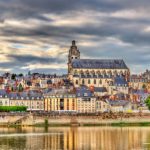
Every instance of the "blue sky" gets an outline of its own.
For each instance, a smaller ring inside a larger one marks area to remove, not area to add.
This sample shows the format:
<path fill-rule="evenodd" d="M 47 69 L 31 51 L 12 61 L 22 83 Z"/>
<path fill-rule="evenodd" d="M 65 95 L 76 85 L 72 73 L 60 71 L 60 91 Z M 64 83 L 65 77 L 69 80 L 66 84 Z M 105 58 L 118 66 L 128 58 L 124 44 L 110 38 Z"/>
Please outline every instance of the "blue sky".
<path fill-rule="evenodd" d="M 124 59 L 131 71 L 131 73 L 140 73 L 149 68 L 150 62 L 150 18 L 149 14 L 150 10 L 150 1 L 144 0 L 125 0 L 81 0 L 79 1 L 71 0 L 8 0 L 0 0 L 0 73 L 8 71 L 10 72 L 25 73 L 29 71 L 33 72 L 50 73 L 67 73 L 67 57 L 70 45 L 72 40 L 76 40 L 79 49 L 81 53 L 81 58 L 94 58 L 98 59 L 105 58 Z"/>

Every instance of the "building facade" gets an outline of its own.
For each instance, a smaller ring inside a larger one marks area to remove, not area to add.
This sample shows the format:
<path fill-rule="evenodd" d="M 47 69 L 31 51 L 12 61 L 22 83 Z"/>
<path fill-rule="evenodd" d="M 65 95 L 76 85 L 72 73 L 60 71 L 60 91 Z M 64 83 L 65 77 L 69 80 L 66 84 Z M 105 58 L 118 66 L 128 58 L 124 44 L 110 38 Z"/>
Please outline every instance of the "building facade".
<path fill-rule="evenodd" d="M 97 101 L 96 97 L 95 97 L 93 92 L 89 90 L 90 89 L 85 86 L 83 86 L 81 87 L 76 89 L 77 103 L 77 112 L 80 113 L 95 113 L 96 111 L 96 99 Z"/>
<path fill-rule="evenodd" d="M 58 111 L 62 112 L 66 111 L 70 112 L 68 111 L 74 111 L 74 113 L 77 109 L 77 101 L 76 96 L 75 94 L 67 93 L 54 93 L 52 92 L 47 94 L 43 97 L 45 97 L 44 99 L 45 103 L 44 104 L 44 110 L 47 111 Z"/>
<path fill-rule="evenodd" d="M 81 85 L 85 85 L 89 87 L 91 86 L 98 87 L 106 87 L 108 90 L 109 85 L 113 82 L 115 77 L 120 76 L 124 78 L 127 82 L 129 80 L 130 72 L 130 71 L 127 66 L 123 60 L 101 59 L 80 59 L 80 52 L 77 47 L 75 41 L 72 41 L 72 45 L 70 48 L 68 58 L 68 76 L 71 81 L 72 81 L 75 87 L 79 87 Z"/>

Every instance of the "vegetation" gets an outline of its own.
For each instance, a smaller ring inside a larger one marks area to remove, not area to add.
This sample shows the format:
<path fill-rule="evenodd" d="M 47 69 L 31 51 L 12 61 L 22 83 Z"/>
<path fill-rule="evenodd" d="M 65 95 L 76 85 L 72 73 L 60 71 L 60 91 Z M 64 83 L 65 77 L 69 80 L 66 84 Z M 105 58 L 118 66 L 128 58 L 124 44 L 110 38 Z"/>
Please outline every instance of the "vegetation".
<path fill-rule="evenodd" d="M 45 125 L 47 128 L 48 124 L 48 119 L 45 119 Z"/>
<path fill-rule="evenodd" d="M 27 107 L 25 106 L 0 106 L 0 112 L 13 112 L 22 111 L 20 112 L 25 111 L 27 110 Z"/>
<path fill-rule="evenodd" d="M 146 85 L 144 83 L 142 87 L 144 89 L 146 89 Z"/>
<path fill-rule="evenodd" d="M 22 77 L 23 77 L 23 74 L 21 73 L 17 76 Z"/>
<path fill-rule="evenodd" d="M 146 105 L 150 111 L 150 95 L 145 101 Z"/>
<path fill-rule="evenodd" d="M 21 92 L 23 91 L 23 87 L 21 83 L 20 83 L 18 87 L 18 91 Z"/>
<path fill-rule="evenodd" d="M 16 79 L 16 74 L 12 74 L 11 79 L 14 80 Z"/>
<path fill-rule="evenodd" d="M 129 126 L 150 126 L 150 122 L 120 122 L 116 123 L 112 123 L 109 125 L 114 126 L 124 127 Z"/>

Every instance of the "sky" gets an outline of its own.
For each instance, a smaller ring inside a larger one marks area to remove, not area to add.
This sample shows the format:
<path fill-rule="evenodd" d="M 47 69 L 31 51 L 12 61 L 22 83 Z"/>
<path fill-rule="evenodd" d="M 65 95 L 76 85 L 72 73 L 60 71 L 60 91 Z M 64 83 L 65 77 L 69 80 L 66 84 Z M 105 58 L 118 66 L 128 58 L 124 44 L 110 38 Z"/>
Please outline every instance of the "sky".
<path fill-rule="evenodd" d="M 8 72 L 21 73 L 27 73 L 27 71 L 45 73 L 56 73 L 60 74 L 67 73 L 67 60 L 69 48 L 72 40 L 77 40 L 77 45 L 81 53 L 81 58 L 104 59 L 123 59 L 132 72 L 130 73 L 140 73 L 150 68 L 150 14 L 149 16 L 150 8 L 150 1 L 146 0 L 0 0 L 0 73 Z"/>

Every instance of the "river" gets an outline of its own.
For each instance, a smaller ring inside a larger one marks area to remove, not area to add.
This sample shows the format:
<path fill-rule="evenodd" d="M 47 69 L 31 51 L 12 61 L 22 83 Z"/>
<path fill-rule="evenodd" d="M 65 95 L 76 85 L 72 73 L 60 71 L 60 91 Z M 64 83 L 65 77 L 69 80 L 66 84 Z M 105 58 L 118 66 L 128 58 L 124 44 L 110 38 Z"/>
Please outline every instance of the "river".
<path fill-rule="evenodd" d="M 0 150 L 36 150 L 149 150 L 150 148 L 150 128 L 148 127 L 51 127 L 47 128 L 39 127 L 22 127 L 20 128 L 0 128 Z"/>

